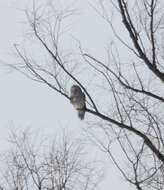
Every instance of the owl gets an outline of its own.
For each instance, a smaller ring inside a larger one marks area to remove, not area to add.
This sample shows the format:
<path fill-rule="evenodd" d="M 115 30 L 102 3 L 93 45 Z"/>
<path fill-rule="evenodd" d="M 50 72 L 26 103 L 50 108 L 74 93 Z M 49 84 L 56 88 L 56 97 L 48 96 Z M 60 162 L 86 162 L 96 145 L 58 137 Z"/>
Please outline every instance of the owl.
<path fill-rule="evenodd" d="M 70 103 L 73 104 L 74 108 L 77 110 L 78 114 L 78 118 L 82 120 L 84 119 L 85 114 L 85 110 L 78 110 L 81 109 L 85 109 L 86 106 L 85 101 L 85 95 L 82 91 L 80 87 L 77 85 L 73 85 L 70 90 Z"/>

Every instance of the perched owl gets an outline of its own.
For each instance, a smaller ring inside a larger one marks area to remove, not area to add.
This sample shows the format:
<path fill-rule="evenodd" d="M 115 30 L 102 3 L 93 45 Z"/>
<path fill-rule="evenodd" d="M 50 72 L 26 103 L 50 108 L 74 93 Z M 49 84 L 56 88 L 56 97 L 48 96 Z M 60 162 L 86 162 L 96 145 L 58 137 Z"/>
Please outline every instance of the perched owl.
<path fill-rule="evenodd" d="M 76 109 L 78 113 L 78 115 L 79 119 L 83 120 L 84 119 L 85 111 L 83 110 L 78 110 L 79 109 L 84 109 L 86 107 L 85 100 L 85 95 L 82 91 L 80 87 L 77 85 L 73 85 L 70 90 L 70 99 L 71 105 L 72 103 L 75 109 Z"/>

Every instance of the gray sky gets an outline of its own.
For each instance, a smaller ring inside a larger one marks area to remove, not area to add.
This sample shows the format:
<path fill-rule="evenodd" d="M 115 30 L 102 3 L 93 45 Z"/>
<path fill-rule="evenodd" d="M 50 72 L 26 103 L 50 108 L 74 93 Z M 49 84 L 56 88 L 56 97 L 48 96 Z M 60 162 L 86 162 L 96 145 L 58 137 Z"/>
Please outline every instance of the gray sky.
<path fill-rule="evenodd" d="M 87 127 L 84 123 L 78 120 L 75 112 L 72 106 L 62 97 L 46 86 L 34 82 L 21 75 L 20 73 L 14 72 L 9 72 L 1 66 L 0 75 L 0 131 L 1 129 L 0 138 L 1 146 L 0 151 L 5 150 L 6 146 L 7 146 L 6 141 L 9 127 L 23 128 L 30 127 L 34 130 L 42 130 L 44 133 L 49 135 L 58 134 L 61 128 L 67 128 L 68 132 L 75 136 L 80 136 L 82 127 Z M 21 40 L 22 33 L 24 32 L 24 24 L 21 23 L 25 18 L 22 12 L 15 8 L 21 8 L 28 2 L 24 0 L 0 0 L 0 22 L 1 26 L 0 35 L 0 60 L 4 61 L 11 64 L 15 62 L 14 58 L 12 55 L 13 44 Z M 98 54 L 105 48 L 107 40 L 112 36 L 107 33 L 109 32 L 105 24 L 98 18 L 94 12 L 90 13 L 90 8 L 87 0 L 79 1 L 80 2 L 75 5 L 82 11 L 83 15 L 78 17 L 78 22 L 75 21 L 73 25 L 73 30 L 69 31 L 70 36 L 72 34 L 82 42 L 84 48 L 86 46 L 88 51 Z M 104 161 L 106 168 L 107 175 L 99 188 L 100 190 L 111 189 L 124 189 L 131 190 L 134 188 L 128 186 L 112 164 L 110 160 L 107 160 L 104 156 Z M 69 48 L 70 45 L 69 40 L 65 42 L 65 46 Z M 88 43 L 88 38 L 85 36 L 89 36 L 90 41 Z M 98 23 L 101 27 L 97 27 Z M 68 3 L 70 0 L 67 0 Z"/>

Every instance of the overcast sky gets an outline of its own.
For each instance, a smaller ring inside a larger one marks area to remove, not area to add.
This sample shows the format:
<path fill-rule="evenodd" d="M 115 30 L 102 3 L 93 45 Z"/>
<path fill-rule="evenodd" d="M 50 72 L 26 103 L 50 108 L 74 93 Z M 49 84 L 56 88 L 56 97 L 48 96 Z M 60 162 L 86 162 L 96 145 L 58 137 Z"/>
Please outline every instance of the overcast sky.
<path fill-rule="evenodd" d="M 4 151 L 7 145 L 6 142 L 9 127 L 24 128 L 29 127 L 35 130 L 40 130 L 49 135 L 58 134 L 61 128 L 67 128 L 68 132 L 72 134 L 72 136 L 80 136 L 81 132 L 81 128 L 86 127 L 84 123 L 78 120 L 75 112 L 69 102 L 46 86 L 34 82 L 28 79 L 19 73 L 17 72 L 10 72 L 2 66 L 0 68 L 0 131 L 1 129 L 0 138 L 1 145 L 0 150 Z M 25 18 L 23 13 L 17 8 L 22 8 L 27 5 L 27 1 L 23 0 L 0 0 L 0 22 L 1 26 L 0 35 L 0 58 L 1 62 L 14 63 L 14 57 L 12 57 L 13 44 L 21 41 L 21 37 L 24 30 L 24 25 L 22 22 Z M 98 22 L 101 23 L 101 19 L 97 17 L 93 10 L 92 12 L 87 0 L 79 1 L 79 3 L 76 3 L 76 7 L 78 7 L 83 15 L 78 17 L 78 23 L 74 22 L 73 31 L 69 32 L 83 42 L 83 46 L 94 53 L 100 53 L 102 48 L 105 47 L 105 43 L 110 37 L 106 26 L 103 22 L 100 27 L 96 27 Z M 99 188 L 100 190 L 111 189 L 120 189 L 133 190 L 134 188 L 128 185 L 113 166 L 110 160 L 106 160 L 104 156 L 104 163 L 106 163 L 106 169 L 107 175 Z M 90 36 L 90 42 L 85 38 L 86 34 Z M 71 0 L 62 0 L 68 3 Z M 66 42 L 66 46 L 71 45 Z"/>

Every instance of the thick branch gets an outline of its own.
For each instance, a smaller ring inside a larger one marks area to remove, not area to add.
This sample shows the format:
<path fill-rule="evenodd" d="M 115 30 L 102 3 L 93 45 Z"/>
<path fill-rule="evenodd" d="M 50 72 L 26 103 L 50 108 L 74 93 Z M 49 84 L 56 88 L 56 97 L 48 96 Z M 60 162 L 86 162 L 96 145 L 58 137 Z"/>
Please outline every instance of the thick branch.
<path fill-rule="evenodd" d="M 103 113 L 96 112 L 86 108 L 85 111 L 90 113 L 96 116 L 97 116 L 102 119 L 109 122 L 114 124 L 123 129 L 128 129 L 126 130 L 130 131 L 143 139 L 145 143 L 152 151 L 157 157 L 160 160 L 164 163 L 164 155 L 160 153 L 160 152 L 151 141 L 146 135 L 136 129 L 131 126 L 129 126 L 123 123 L 121 123 L 109 117 L 102 114 Z"/>

